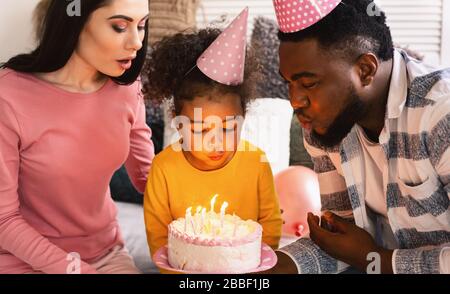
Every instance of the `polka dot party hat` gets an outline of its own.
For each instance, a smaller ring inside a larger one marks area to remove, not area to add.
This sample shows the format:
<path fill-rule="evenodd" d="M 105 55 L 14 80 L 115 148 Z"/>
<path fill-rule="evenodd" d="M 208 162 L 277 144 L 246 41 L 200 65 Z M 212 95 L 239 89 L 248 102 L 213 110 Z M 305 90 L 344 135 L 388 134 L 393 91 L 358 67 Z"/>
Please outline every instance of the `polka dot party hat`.
<path fill-rule="evenodd" d="M 332 11 L 342 0 L 273 0 L 274 5 L 280 31 L 287 33 L 297 32 L 307 28 L 318 22 Z"/>
<path fill-rule="evenodd" d="M 245 55 L 246 51 L 247 37 L 248 6 L 246 7 L 217 38 L 197 60 L 197 67 L 207 76 L 213 80 L 226 85 L 238 85 L 243 83 L 244 75 Z"/>

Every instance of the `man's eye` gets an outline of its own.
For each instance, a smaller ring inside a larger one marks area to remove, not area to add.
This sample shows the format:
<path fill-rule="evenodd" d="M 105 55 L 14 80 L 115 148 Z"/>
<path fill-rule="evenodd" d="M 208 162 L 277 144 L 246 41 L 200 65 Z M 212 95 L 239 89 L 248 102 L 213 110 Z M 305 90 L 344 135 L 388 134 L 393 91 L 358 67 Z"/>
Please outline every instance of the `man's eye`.
<path fill-rule="evenodd" d="M 138 30 L 141 31 L 145 31 L 146 27 L 144 26 L 138 26 Z"/>
<path fill-rule="evenodd" d="M 318 83 L 316 82 L 314 83 L 303 84 L 303 87 L 307 89 L 310 89 L 315 87 Z"/>

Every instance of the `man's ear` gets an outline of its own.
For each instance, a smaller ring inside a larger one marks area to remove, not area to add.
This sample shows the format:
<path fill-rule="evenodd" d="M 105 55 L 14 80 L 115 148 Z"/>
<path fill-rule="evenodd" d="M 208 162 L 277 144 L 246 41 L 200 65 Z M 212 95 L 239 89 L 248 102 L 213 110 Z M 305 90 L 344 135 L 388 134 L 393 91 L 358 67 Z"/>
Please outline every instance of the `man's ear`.
<path fill-rule="evenodd" d="M 356 64 L 358 68 L 358 72 L 362 87 L 363 86 L 367 86 L 371 84 L 377 72 L 379 65 L 379 61 L 377 57 L 372 53 L 367 53 L 360 56 L 357 61 Z"/>

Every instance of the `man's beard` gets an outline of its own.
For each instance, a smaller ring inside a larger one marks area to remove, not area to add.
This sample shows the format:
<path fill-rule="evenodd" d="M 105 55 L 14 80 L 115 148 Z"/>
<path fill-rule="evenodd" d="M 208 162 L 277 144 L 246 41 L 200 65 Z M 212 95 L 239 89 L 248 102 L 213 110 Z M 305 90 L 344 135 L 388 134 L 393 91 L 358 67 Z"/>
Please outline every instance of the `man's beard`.
<path fill-rule="evenodd" d="M 313 140 L 317 140 L 323 146 L 331 148 L 339 144 L 347 135 L 351 130 L 356 123 L 366 115 L 366 105 L 360 98 L 356 93 L 353 87 L 350 87 L 349 102 L 347 105 L 336 118 L 331 125 L 327 128 L 326 133 L 322 135 L 313 130 L 311 132 L 311 136 Z"/>

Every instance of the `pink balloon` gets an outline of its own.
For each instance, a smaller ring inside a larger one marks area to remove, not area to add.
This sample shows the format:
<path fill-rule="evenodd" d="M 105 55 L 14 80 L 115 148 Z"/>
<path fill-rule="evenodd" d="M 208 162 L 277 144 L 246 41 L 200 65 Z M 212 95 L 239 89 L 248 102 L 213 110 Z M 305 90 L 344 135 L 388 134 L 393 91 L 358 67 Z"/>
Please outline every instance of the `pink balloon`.
<path fill-rule="evenodd" d="M 294 235 L 299 237 L 308 234 L 309 230 L 307 220 L 307 213 L 312 212 L 319 216 L 321 207 L 319 185 L 317 175 L 313 170 L 302 166 L 292 166 L 276 174 L 274 178 L 275 182 L 275 187 L 278 194 L 281 209 L 284 211 L 282 217 L 285 222 L 282 229 L 285 235 Z"/>

